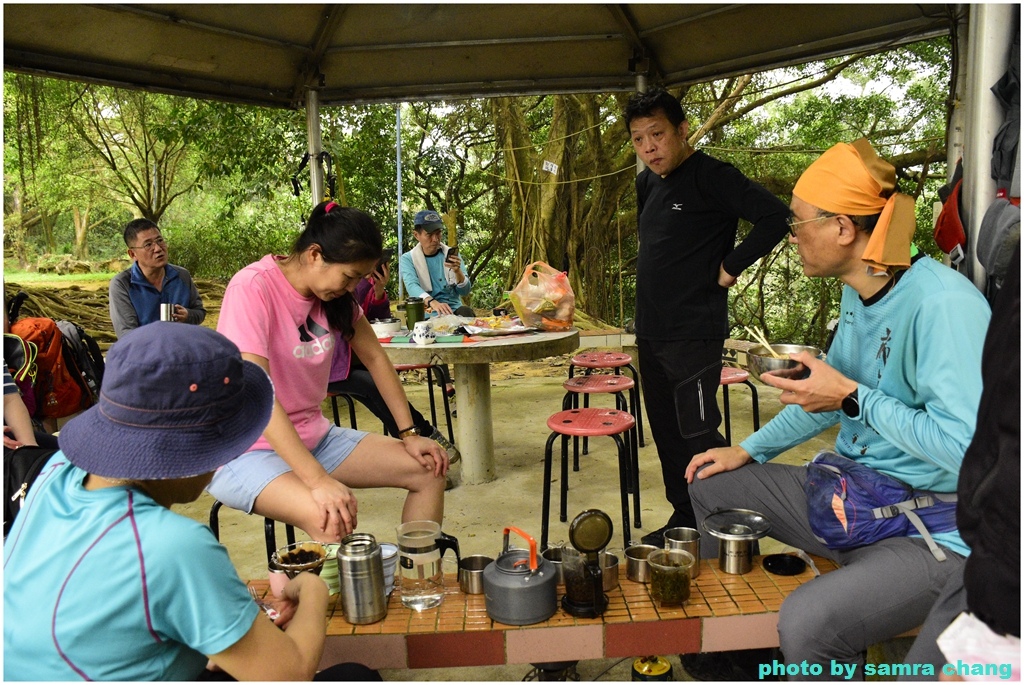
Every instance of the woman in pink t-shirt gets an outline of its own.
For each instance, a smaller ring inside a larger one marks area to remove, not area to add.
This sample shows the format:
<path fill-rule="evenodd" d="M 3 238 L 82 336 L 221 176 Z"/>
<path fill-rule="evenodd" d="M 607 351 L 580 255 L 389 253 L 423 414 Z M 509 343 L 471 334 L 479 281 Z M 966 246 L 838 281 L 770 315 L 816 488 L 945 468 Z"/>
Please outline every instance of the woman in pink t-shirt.
<path fill-rule="evenodd" d="M 220 469 L 208 488 L 212 495 L 229 506 L 296 525 L 321 542 L 336 541 L 357 527 L 357 502 L 349 487 L 398 487 L 409 490 L 401 520 L 442 520 L 448 454 L 436 442 L 418 435 L 410 415 L 408 400 L 392 365 L 352 295 L 358 283 L 375 267 L 382 254 L 382 236 L 373 219 L 361 211 L 328 202 L 316 206 L 289 256 L 268 255 L 234 275 L 225 293 L 217 330 L 237 344 L 244 358 L 265 368 L 274 384 L 276 400 L 269 425 L 249 451 Z M 399 439 L 334 426 L 320 411 L 329 379 L 336 331 L 341 333 L 367 368 L 401 430 Z"/>

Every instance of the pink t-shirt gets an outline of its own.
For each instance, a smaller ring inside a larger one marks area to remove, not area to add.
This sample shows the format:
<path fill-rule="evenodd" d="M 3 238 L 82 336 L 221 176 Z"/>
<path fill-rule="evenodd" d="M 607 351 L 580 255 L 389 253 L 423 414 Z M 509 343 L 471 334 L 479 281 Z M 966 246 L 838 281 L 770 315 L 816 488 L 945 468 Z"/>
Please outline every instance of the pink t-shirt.
<path fill-rule="evenodd" d="M 241 352 L 268 358 L 276 399 L 280 402 L 307 448 L 313 449 L 328 431 L 331 424 L 321 411 L 321 403 L 326 395 L 336 333 L 330 328 L 320 298 L 301 296 L 288 281 L 278 266 L 279 256 L 269 255 L 244 268 L 231 279 L 223 299 L 217 330 L 237 345 Z M 273 449 L 262 436 L 250 449 Z M 362 315 L 362 309 L 354 303 L 356 320 Z"/>

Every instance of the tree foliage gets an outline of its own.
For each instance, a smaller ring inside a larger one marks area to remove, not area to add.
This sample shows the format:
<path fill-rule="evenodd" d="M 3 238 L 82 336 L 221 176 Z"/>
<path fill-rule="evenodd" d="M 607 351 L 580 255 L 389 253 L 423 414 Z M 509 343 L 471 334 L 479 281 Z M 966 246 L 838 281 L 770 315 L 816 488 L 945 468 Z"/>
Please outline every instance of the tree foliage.
<path fill-rule="evenodd" d="M 337 176 L 336 200 L 368 211 L 384 229 L 386 246 L 398 246 L 397 219 L 401 213 L 405 249 L 412 247 L 412 214 L 423 208 L 435 208 L 447 218 L 450 242 L 457 242 L 474 286 L 472 305 L 482 308 L 498 305 L 529 263 L 538 259 L 567 271 L 580 309 L 595 318 L 621 325 L 633 313 L 636 244 L 635 157 L 620 116 L 627 94 L 577 94 L 402 104 L 402 204 L 398 206 L 395 105 L 337 107 L 321 110 L 323 143 Z M 268 251 L 286 251 L 308 211 L 308 174 L 297 174 L 303 197 L 293 197 L 290 184 L 307 144 L 302 112 L 222 104 L 10 74 L 5 84 L 5 251 L 25 266 L 32 251 L 54 252 L 66 243 L 79 256 L 103 257 L 124 247 L 93 237 L 115 235 L 130 214 L 159 220 L 171 240 L 172 258 L 200 276 L 224 278 Z M 689 115 L 692 144 L 740 169 L 787 202 L 800 171 L 832 144 L 865 136 L 896 166 L 902 191 L 920 198 L 918 246 L 936 255 L 930 235 L 930 203 L 945 177 L 945 136 L 950 65 L 949 40 L 940 38 L 876 54 L 859 54 L 693 85 L 676 91 Z M 834 281 L 805 279 L 795 250 L 784 243 L 744 274 L 731 293 L 732 324 L 760 325 L 773 339 L 822 344 L 828 320 L 835 316 L 840 288 Z"/>

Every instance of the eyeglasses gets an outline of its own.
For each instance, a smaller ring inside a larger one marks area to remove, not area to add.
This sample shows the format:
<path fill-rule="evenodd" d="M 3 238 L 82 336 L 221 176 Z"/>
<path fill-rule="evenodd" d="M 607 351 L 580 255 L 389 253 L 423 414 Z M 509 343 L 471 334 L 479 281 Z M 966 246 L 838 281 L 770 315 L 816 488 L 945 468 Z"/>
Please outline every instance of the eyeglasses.
<path fill-rule="evenodd" d="M 793 237 L 797 237 L 795 227 L 804 224 L 812 222 L 819 221 L 836 217 L 839 215 L 828 213 L 830 214 L 823 214 L 810 219 L 800 220 L 794 220 L 797 218 L 792 213 L 787 220 L 789 231 Z"/>
<path fill-rule="evenodd" d="M 166 240 L 161 237 L 146 242 L 141 245 L 130 249 L 143 250 L 148 252 L 159 246 L 162 248 L 167 246 Z"/>

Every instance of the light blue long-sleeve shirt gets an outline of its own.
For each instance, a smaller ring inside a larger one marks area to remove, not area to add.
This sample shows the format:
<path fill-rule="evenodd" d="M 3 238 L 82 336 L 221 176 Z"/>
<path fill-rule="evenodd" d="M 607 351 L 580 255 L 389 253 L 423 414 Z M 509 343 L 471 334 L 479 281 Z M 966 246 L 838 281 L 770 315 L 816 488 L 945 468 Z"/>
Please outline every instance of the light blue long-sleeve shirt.
<path fill-rule="evenodd" d="M 915 263 L 884 298 L 866 307 L 852 287 L 843 288 L 839 327 L 826 361 L 845 376 L 858 382 L 860 414 L 855 420 L 838 411 L 811 414 L 794 405 L 787 406 L 771 421 L 739 445 L 757 461 L 763 463 L 839 422 L 835 451 L 919 489 L 950 493 L 956 492 L 959 469 L 974 432 L 982 388 L 981 371 L 982 348 L 990 316 L 989 304 L 967 278 L 925 256 Z M 935 540 L 962 555 L 970 553 L 956 531 L 934 535 Z"/>
<path fill-rule="evenodd" d="M 443 245 L 434 256 L 425 256 L 431 283 L 425 286 L 419 282 L 419 278 L 413 265 L 411 251 L 403 254 L 400 260 L 400 275 L 409 296 L 415 298 L 421 298 L 424 294 L 428 294 L 433 298 L 448 305 L 454 310 L 462 305 L 461 297 L 469 294 L 471 287 L 471 282 L 468 276 L 458 285 L 448 283 L 445 273 L 444 261 L 447 247 Z"/>

